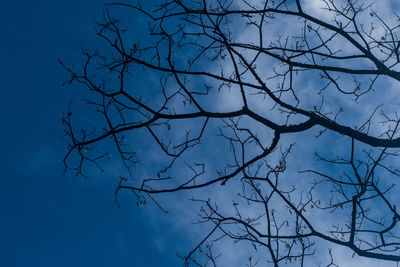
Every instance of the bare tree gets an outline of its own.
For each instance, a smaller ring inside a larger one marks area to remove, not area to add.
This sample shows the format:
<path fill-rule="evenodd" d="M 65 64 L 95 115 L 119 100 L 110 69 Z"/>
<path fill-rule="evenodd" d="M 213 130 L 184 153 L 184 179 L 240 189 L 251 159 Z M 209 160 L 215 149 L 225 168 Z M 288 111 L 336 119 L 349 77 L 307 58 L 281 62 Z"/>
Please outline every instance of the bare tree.
<path fill-rule="evenodd" d="M 329 256 L 325 266 L 337 266 L 330 248 L 345 247 L 361 257 L 400 262 L 400 215 L 396 208 L 399 172 L 397 168 L 400 143 L 398 132 L 400 119 L 397 113 L 400 52 L 399 17 L 366 2 L 353 0 L 294 1 L 246 0 L 176 0 L 164 2 L 155 8 L 136 1 L 107 3 L 102 22 L 97 22 L 97 34 L 105 43 L 104 48 L 93 51 L 83 50 L 84 62 L 82 67 L 71 67 L 60 61 L 71 76 L 71 81 L 82 85 L 88 89 L 86 105 L 79 118 L 91 118 L 89 122 L 75 121 L 70 109 L 63 120 L 70 143 L 64 162 L 66 169 L 83 176 L 92 164 L 102 169 L 106 158 L 118 154 L 126 170 L 122 170 L 116 196 L 123 190 L 133 191 L 138 200 L 137 205 L 152 201 L 167 213 L 168 203 L 161 203 L 158 197 L 191 190 L 201 196 L 192 198 L 194 204 L 201 204 L 199 222 L 211 225 L 211 229 L 183 259 L 186 265 L 215 266 L 224 262 L 224 255 L 213 249 L 217 243 L 227 239 L 249 245 L 249 250 L 266 255 L 265 259 L 249 257 L 248 266 L 271 264 L 279 265 L 310 266 L 325 252 Z M 210 190 L 222 192 L 231 199 L 230 203 L 218 203 L 211 198 Z M 122 20 L 111 16 L 121 10 L 128 14 Z M 132 17 L 147 21 L 141 25 L 128 23 Z M 153 157 L 142 156 L 146 148 L 152 151 Z"/>

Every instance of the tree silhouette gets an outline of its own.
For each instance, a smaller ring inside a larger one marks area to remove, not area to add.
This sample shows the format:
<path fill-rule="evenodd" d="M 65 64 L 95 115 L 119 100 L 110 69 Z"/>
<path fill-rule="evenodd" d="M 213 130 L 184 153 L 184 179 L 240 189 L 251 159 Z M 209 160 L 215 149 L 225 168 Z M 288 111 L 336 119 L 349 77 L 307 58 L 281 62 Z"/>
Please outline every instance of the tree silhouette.
<path fill-rule="evenodd" d="M 395 207 L 400 195 L 396 193 L 399 171 L 396 167 L 400 144 L 397 90 L 400 58 L 399 19 L 394 13 L 389 16 L 367 2 L 326 0 L 320 1 L 176 0 L 161 3 L 156 8 L 129 1 L 106 4 L 107 8 L 125 12 L 124 19 L 115 19 L 106 9 L 102 21 L 97 23 L 97 34 L 107 45 L 93 52 L 83 49 L 84 62 L 81 67 L 71 67 L 60 61 L 71 76 L 71 81 L 87 87 L 87 106 L 78 113 L 81 120 L 91 118 L 89 122 L 74 120 L 70 109 L 63 120 L 70 143 L 64 162 L 66 168 L 84 176 L 91 163 L 102 169 L 106 158 L 118 154 L 127 172 L 122 169 L 116 195 L 123 190 L 133 191 L 140 206 L 150 200 L 166 212 L 168 204 L 159 202 L 157 197 L 191 190 L 201 195 L 191 199 L 201 206 L 199 222 L 211 225 L 211 229 L 183 259 L 186 265 L 215 266 L 223 262 L 224 254 L 213 252 L 213 245 L 227 239 L 249 245 L 249 252 L 256 251 L 266 256 L 266 260 L 274 265 L 310 266 L 320 254 L 328 252 L 331 262 L 327 266 L 336 266 L 331 250 L 327 248 L 346 247 L 359 256 L 395 262 L 400 261 L 399 213 Z M 211 198 L 210 190 L 221 192 L 232 200 L 228 203 L 218 203 Z M 145 22 L 139 24 L 128 24 L 132 16 Z M 248 266 L 254 266 L 257 262 L 249 256 Z M 152 157 L 143 156 L 145 149 L 151 151 Z"/>

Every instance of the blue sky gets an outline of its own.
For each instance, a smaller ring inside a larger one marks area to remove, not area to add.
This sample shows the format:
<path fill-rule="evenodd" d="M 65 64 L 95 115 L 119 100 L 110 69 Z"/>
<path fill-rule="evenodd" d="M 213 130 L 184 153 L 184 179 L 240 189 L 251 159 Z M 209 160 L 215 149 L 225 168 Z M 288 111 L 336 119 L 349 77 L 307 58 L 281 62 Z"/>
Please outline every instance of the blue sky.
<path fill-rule="evenodd" d="M 89 48 L 98 47 L 99 41 L 95 34 L 93 21 L 101 19 L 103 8 L 101 2 L 93 0 L 83 1 L 19 1 L 3 0 L 0 4 L 0 30 L 2 38 L 0 45 L 1 64 L 0 87 L 2 95 L 0 118 L 1 130 L 0 225 L 0 267 L 41 266 L 180 266 L 182 262 L 174 253 L 187 253 L 200 238 L 205 228 L 192 225 L 199 206 L 187 206 L 181 198 L 189 199 L 193 193 L 177 195 L 160 196 L 160 202 L 169 201 L 166 207 L 171 209 L 170 213 L 164 214 L 153 205 L 139 209 L 132 194 L 122 193 L 119 208 L 114 201 L 114 191 L 118 182 L 120 167 L 114 160 L 104 164 L 107 168 L 104 173 L 89 168 L 88 179 L 69 172 L 64 176 L 62 160 L 66 152 L 67 139 L 64 135 L 61 119 L 72 99 L 74 106 L 87 93 L 78 84 L 61 86 L 69 77 L 58 61 L 59 57 L 69 64 L 81 62 L 81 45 Z M 356 105 L 353 101 L 343 100 L 343 105 L 352 117 L 340 117 L 343 122 L 368 116 L 377 102 L 398 98 L 396 84 L 380 84 L 388 92 L 383 98 L 361 99 Z M 218 140 L 214 136 L 206 138 L 201 155 L 212 167 L 225 164 L 229 145 Z M 204 102 L 212 108 L 224 110 L 241 107 L 242 103 L 238 99 L 239 91 L 217 92 L 214 102 Z M 222 190 L 217 186 L 206 188 L 216 201 L 225 204 L 231 201 L 241 184 L 237 181 L 232 181 Z M 302 104 L 311 106 L 320 99 L 311 91 L 320 82 L 305 76 L 301 82 L 304 91 L 298 94 L 307 99 Z M 308 137 L 317 133 L 317 129 L 297 136 L 297 149 L 312 156 L 314 147 L 327 145 L 326 141 L 313 141 L 314 146 L 310 146 Z M 305 166 L 318 166 L 312 160 L 294 152 L 292 157 L 295 161 L 288 173 L 297 179 L 297 171 Z M 336 148 L 342 140 L 336 133 L 327 133 L 327 140 L 332 144 L 323 152 L 332 153 L 339 151 L 347 154 L 347 147 Z M 137 17 L 129 17 L 131 25 L 129 37 L 145 40 L 141 33 L 143 26 Z M 223 252 L 235 263 L 237 258 L 247 259 L 247 250 L 239 245 Z M 148 139 L 135 143 L 145 159 L 150 159 L 155 155 Z M 74 117 L 83 124 L 92 119 L 91 113 L 86 114 L 84 109 L 73 109 Z M 351 252 L 339 249 L 334 254 L 344 265 L 353 260 Z M 251 103 L 260 114 L 265 111 L 265 103 L 255 96 Z M 325 105 L 335 109 L 340 98 L 333 92 Z M 136 85 L 144 85 L 152 80 L 150 76 L 134 80 Z M 304 1 L 309 11 L 319 12 L 313 1 Z M 257 35 L 244 31 L 238 36 L 247 41 Z M 159 88 L 143 86 L 139 89 L 150 95 Z M 271 135 L 264 131 L 261 138 L 268 143 Z M 267 110 L 267 114 L 277 120 L 284 118 Z M 222 154 L 218 158 L 209 158 L 209 151 Z M 268 60 L 259 66 L 271 72 Z M 232 242 L 224 242 L 217 248 L 232 247 Z M 274 34 L 293 29 L 277 27 Z M 358 259 L 361 263 L 375 265 L 372 260 Z M 256 131 L 266 130 L 254 124 L 249 126 Z M 309 180 L 295 181 L 301 188 Z M 290 136 L 284 138 L 285 145 L 293 141 Z M 155 165 L 145 165 L 143 170 L 152 169 Z M 328 167 L 328 171 L 335 172 L 336 168 Z M 118 11 L 122 17 L 130 14 Z M 229 72 L 230 65 L 223 68 Z M 184 125 L 190 127 L 196 123 Z M 302 157 L 301 163 L 296 158 Z M 255 211 L 249 208 L 248 213 Z"/>
<path fill-rule="evenodd" d="M 80 44 L 89 46 L 97 41 L 93 29 L 93 21 L 101 16 L 103 8 L 100 1 L 25 1 L 17 1 L 5 0 L 0 2 L 0 30 L 1 34 L 0 51 L 1 58 L 0 71 L 0 84 L 2 99 L 0 118 L 2 125 L 1 135 L 0 218 L 0 266 L 11 267 L 34 266 L 176 266 L 178 260 L 174 253 L 174 245 L 161 251 L 155 244 L 156 237 L 164 237 L 168 234 L 163 223 L 159 221 L 156 226 L 152 226 L 153 221 L 135 205 L 133 201 L 125 201 L 119 209 L 114 203 L 115 177 L 93 177 L 86 179 L 69 174 L 62 176 L 62 161 L 66 146 L 61 119 L 71 99 L 77 99 L 81 97 L 79 90 L 73 87 L 62 88 L 62 83 L 69 77 L 57 62 L 59 57 L 71 62 L 80 62 Z"/>

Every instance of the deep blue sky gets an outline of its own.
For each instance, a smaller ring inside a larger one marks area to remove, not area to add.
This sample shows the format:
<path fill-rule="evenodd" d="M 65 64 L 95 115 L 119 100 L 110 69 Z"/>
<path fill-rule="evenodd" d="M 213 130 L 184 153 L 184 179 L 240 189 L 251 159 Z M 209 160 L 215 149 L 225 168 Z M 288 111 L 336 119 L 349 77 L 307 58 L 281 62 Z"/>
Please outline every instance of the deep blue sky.
<path fill-rule="evenodd" d="M 88 0 L 52 1 L 2 0 L 0 4 L 0 30 L 1 34 L 0 49 L 1 61 L 0 68 L 1 110 L 0 115 L 1 127 L 0 222 L 0 267 L 29 266 L 175 266 L 180 262 L 175 255 L 173 244 L 162 253 L 157 249 L 156 238 L 169 239 L 162 223 L 154 225 L 154 221 L 131 201 L 123 201 L 121 209 L 114 204 L 114 192 L 117 181 L 112 177 L 93 177 L 85 179 L 71 175 L 62 176 L 62 161 L 67 141 L 63 136 L 61 118 L 70 100 L 80 98 L 80 92 L 72 87 L 62 88 L 62 84 L 68 77 L 56 60 L 62 58 L 69 62 L 80 62 L 80 45 L 93 45 L 99 40 L 94 37 L 93 20 L 101 18 L 102 8 L 100 1 Z"/>
<path fill-rule="evenodd" d="M 68 173 L 64 176 L 62 160 L 66 152 L 67 140 L 64 135 L 61 119 L 71 100 L 78 102 L 87 91 L 76 85 L 61 86 L 69 77 L 58 61 L 59 57 L 68 64 L 81 62 L 81 45 L 92 48 L 100 45 L 101 40 L 95 36 L 94 21 L 101 19 L 103 8 L 101 1 L 91 0 L 50 1 L 0 0 L 0 83 L 1 101 L 0 108 L 1 136 L 0 171 L 0 258 L 0 267 L 94 266 L 98 267 L 119 266 L 149 267 L 154 266 L 181 266 L 182 262 L 174 253 L 187 253 L 198 239 L 190 240 L 190 231 L 178 231 L 179 223 L 174 224 L 174 210 L 165 215 L 151 205 L 145 209 L 136 207 L 135 199 L 127 194 L 121 196 L 119 208 L 114 201 L 114 192 L 119 179 L 108 173 L 93 172 L 88 179 Z M 145 38 L 139 34 L 143 28 L 138 18 L 128 17 L 131 23 L 130 34 L 138 39 Z M 247 254 L 239 250 L 230 251 L 233 259 L 239 254 Z M 79 119 L 92 119 L 84 114 L 77 114 Z M 332 151 L 338 149 L 331 144 Z M 156 1 L 144 0 L 151 4 Z M 338 255 L 345 254 L 339 250 Z M 142 83 L 143 79 L 134 82 Z M 80 111 L 74 110 L 74 115 Z"/>

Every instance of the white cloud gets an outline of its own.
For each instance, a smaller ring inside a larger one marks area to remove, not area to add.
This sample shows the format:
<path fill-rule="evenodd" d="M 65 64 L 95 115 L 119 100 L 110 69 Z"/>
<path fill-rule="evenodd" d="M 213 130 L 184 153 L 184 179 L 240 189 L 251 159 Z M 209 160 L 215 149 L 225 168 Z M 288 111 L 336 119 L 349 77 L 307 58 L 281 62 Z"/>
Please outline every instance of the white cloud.
<path fill-rule="evenodd" d="M 157 209 L 148 209 L 151 223 L 155 226 L 159 220 L 167 220 L 168 229 L 154 241 L 160 251 L 165 251 L 170 238 L 177 233 L 188 239 L 193 246 L 203 238 L 211 226 L 206 224 L 190 225 L 198 219 L 199 206 L 188 200 L 193 197 L 202 199 L 210 197 L 212 202 L 216 202 L 222 211 L 232 214 L 232 199 L 236 198 L 241 189 L 241 185 L 236 177 L 235 181 L 229 181 L 224 187 L 219 184 L 202 189 L 158 196 L 158 201 L 173 210 L 174 216 L 160 216 Z M 350 143 L 336 133 L 329 132 L 318 139 L 314 138 L 320 129 L 316 128 L 300 134 L 284 135 L 281 143 L 285 145 L 295 142 L 294 152 L 288 157 L 288 170 L 281 176 L 281 186 L 287 188 L 295 185 L 298 191 L 292 195 L 292 202 L 305 196 L 313 176 L 298 173 L 299 170 L 321 168 L 321 163 L 315 161 L 314 152 L 318 150 L 327 155 L 333 156 L 337 155 L 348 156 Z M 400 101 L 397 82 L 380 82 L 370 96 L 362 97 L 355 103 L 351 96 L 345 97 L 333 88 L 326 89 L 323 93 L 325 100 L 323 112 L 337 113 L 340 105 L 344 107 L 343 114 L 338 117 L 338 121 L 351 127 L 358 126 L 369 117 L 374 108 L 381 103 L 385 103 L 385 109 L 395 112 Z M 231 154 L 227 155 L 228 148 L 226 140 L 215 137 L 216 126 L 214 121 L 208 133 L 213 136 L 203 140 L 203 147 L 188 153 L 186 160 L 203 162 L 216 169 L 224 168 L 224 163 L 232 162 Z M 315 262 L 329 263 L 328 247 L 332 247 L 335 263 L 341 266 L 377 266 L 377 261 L 355 256 L 353 258 L 350 250 L 317 240 L 318 258 L 309 259 Z M 296 93 L 300 100 L 300 106 L 309 109 L 320 104 L 321 98 L 317 93 L 323 86 L 315 72 L 311 74 L 300 73 L 295 78 Z M 218 89 L 219 82 L 211 79 L 206 81 L 215 87 L 210 95 L 209 108 L 215 111 L 237 110 L 243 106 L 239 87 L 223 88 L 219 93 Z M 224 259 L 220 266 L 244 266 L 252 247 L 245 243 L 232 244 L 232 240 L 224 239 L 215 245 L 216 252 L 223 252 Z M 279 22 L 271 22 L 265 30 L 267 45 L 279 35 L 283 37 L 296 35 L 302 26 L 297 18 L 290 18 L 285 27 Z M 283 124 L 285 119 L 279 111 L 270 109 L 274 104 L 270 99 L 248 94 L 250 107 L 254 110 L 274 121 Z M 310 210 L 307 215 L 320 230 L 325 232 L 333 223 L 339 221 L 343 226 L 348 220 L 337 215 Z M 155 166 L 166 163 L 165 158 L 158 155 L 156 146 L 146 146 L 141 153 L 151 162 L 144 166 L 145 170 L 137 171 L 145 177 L 153 177 Z M 260 59 L 256 69 L 271 88 L 275 88 L 277 84 L 266 79 L 272 75 L 272 67 L 279 67 L 276 61 L 268 59 Z M 304 1 L 304 10 L 328 21 L 333 17 L 327 15 L 327 11 L 320 8 L 322 1 L 310 1 Z M 233 31 L 237 36 L 235 40 L 246 42 L 257 42 L 257 32 L 242 25 Z M 244 118 L 242 123 L 258 133 L 265 146 L 271 142 L 271 132 L 259 123 L 252 124 Z M 171 185 L 175 185 L 191 175 L 190 170 L 180 161 L 176 170 L 167 173 L 177 178 Z M 229 58 L 206 67 L 210 72 L 219 73 L 221 67 L 228 76 L 234 71 Z M 282 220 L 288 217 L 283 201 L 274 200 L 273 204 Z M 375 5 L 385 18 L 391 16 L 388 1 L 382 1 Z M 255 205 L 248 205 L 242 213 L 254 216 L 260 214 L 260 208 Z M 339 42 L 335 47 L 347 52 L 353 52 L 354 48 L 348 42 L 344 43 Z M 177 127 L 178 131 L 195 127 L 196 123 L 181 121 Z M 376 123 L 370 133 L 378 134 L 385 130 Z M 278 152 L 265 158 L 269 163 L 276 162 L 278 158 Z M 342 83 L 343 88 L 350 89 L 353 85 L 350 78 Z M 248 82 L 256 82 L 253 76 L 247 73 L 243 78 Z M 314 197 L 327 198 L 326 192 L 317 192 Z M 342 173 L 339 168 L 325 168 L 337 174 Z M 206 174 L 207 180 L 216 176 L 215 171 Z M 188 252 L 191 248 L 177 246 Z M 258 256 L 266 253 L 264 248 Z M 244 55 L 251 59 L 250 52 Z M 173 137 L 182 137 L 182 132 Z M 289 96 L 282 96 L 293 101 Z M 339 62 L 340 66 L 348 64 Z"/>

